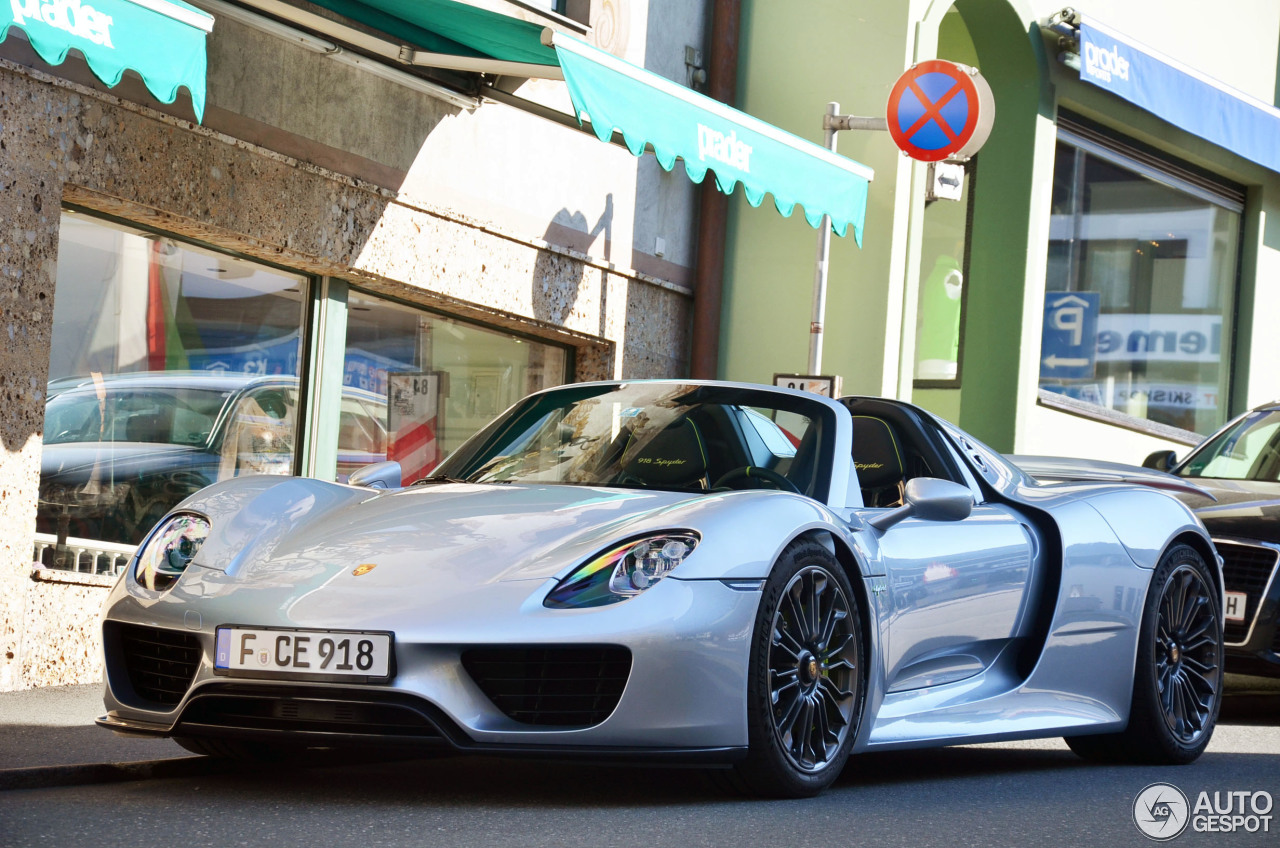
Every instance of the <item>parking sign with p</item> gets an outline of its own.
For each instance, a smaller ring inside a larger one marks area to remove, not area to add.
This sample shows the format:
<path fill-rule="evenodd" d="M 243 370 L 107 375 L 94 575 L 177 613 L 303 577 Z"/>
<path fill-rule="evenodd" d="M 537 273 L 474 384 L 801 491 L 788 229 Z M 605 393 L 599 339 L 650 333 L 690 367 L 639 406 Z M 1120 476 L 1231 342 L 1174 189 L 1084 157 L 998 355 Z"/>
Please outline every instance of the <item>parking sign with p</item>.
<path fill-rule="evenodd" d="M 1046 296 L 1042 340 L 1040 375 L 1042 379 L 1087 379 L 1094 376 L 1096 363 L 1097 331 L 1100 296 L 1098 292 L 1048 292 Z"/>

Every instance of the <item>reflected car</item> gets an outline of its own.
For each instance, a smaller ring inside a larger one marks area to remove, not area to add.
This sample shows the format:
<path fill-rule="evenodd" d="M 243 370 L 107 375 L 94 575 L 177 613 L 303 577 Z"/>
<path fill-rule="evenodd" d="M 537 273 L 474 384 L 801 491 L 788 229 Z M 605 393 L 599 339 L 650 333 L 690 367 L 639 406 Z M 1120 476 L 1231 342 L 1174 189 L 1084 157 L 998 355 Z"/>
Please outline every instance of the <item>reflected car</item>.
<path fill-rule="evenodd" d="M 1225 584 L 1224 616 L 1227 672 L 1280 678 L 1280 537 L 1280 403 L 1270 403 L 1250 411 L 1231 421 L 1179 460 L 1174 451 L 1158 451 L 1146 457 L 1141 468 L 1117 464 L 1044 457 L 1009 457 L 1039 480 L 1098 480 L 1121 476 L 1130 481 L 1159 486 L 1173 492 L 1194 511 L 1208 529 L 1223 560 Z"/>
<path fill-rule="evenodd" d="M 694 764 L 715 768 L 729 785 L 756 796 L 802 796 L 820 792 L 860 752 L 1061 735 L 1087 759 L 1187 763 L 1204 751 L 1215 726 L 1221 694 L 1221 577 L 1209 536 L 1191 510 L 1167 493 L 1123 483 L 1042 487 L 975 439 L 912 405 L 874 398 L 829 398 L 782 388 L 692 380 L 578 383 L 527 396 L 462 445 L 431 476 L 404 487 L 395 462 L 362 468 L 344 484 L 302 478 L 244 477 L 220 482 L 178 504 L 145 540 L 103 609 L 106 729 L 171 737 L 190 750 L 221 757 L 284 757 L 312 747 L 466 752 Z"/>
<path fill-rule="evenodd" d="M 63 378 L 51 382 L 46 407 L 37 533 L 135 545 L 177 502 L 223 478 L 250 473 L 284 475 L 292 473 L 298 386 L 297 378 L 202 372 L 148 372 L 91 378 Z M 385 399 L 371 393 L 345 388 L 340 415 L 339 474 L 344 476 L 360 466 L 386 459 Z"/>

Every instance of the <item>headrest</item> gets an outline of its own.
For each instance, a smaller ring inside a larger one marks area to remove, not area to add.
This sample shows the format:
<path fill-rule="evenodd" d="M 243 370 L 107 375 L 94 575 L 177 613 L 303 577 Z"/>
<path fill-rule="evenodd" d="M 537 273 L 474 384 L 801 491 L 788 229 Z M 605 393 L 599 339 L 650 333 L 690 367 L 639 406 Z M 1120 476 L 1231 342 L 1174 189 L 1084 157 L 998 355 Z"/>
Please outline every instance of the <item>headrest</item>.
<path fill-rule="evenodd" d="M 624 472 L 645 482 L 658 485 L 687 485 L 703 479 L 707 472 L 707 460 L 701 436 L 695 424 L 686 418 L 661 431 L 638 447 L 629 447 L 622 458 L 621 465 Z"/>
<path fill-rule="evenodd" d="M 162 413 L 144 414 L 131 415 L 127 421 L 125 429 L 125 437 L 128 441 L 135 442 L 163 443 L 169 441 L 169 435 L 170 429 L 168 417 Z"/>
<path fill-rule="evenodd" d="M 856 415 L 852 417 L 853 431 L 853 443 L 852 452 L 861 488 L 877 488 L 898 484 L 904 478 L 904 466 L 897 439 L 890 425 L 881 419 Z"/>

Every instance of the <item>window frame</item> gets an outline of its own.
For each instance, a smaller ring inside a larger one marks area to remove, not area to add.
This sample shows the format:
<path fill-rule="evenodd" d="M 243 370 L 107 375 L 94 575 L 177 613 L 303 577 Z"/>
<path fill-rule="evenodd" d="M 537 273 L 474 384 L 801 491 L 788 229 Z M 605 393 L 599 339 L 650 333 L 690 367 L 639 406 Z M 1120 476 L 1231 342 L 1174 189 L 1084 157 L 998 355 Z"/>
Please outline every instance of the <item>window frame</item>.
<path fill-rule="evenodd" d="M 1246 250 L 1249 202 L 1246 188 L 1224 177 L 1126 136 L 1120 132 L 1064 109 L 1060 111 L 1056 125 L 1055 148 L 1064 144 L 1115 167 L 1129 171 L 1166 188 L 1174 190 L 1237 215 L 1238 219 L 1233 270 L 1229 278 L 1222 281 L 1222 307 L 1223 331 L 1219 367 L 1222 371 L 1220 401 L 1221 419 L 1211 432 L 1232 419 L 1241 359 L 1239 325 Z M 1037 374 L 1037 405 L 1151 436 L 1195 445 L 1208 435 L 1054 392 L 1043 387 Z M 1046 238 L 1045 255 L 1049 254 L 1050 240 Z M 1055 153 L 1054 170 L 1058 166 Z"/>
<path fill-rule="evenodd" d="M 298 393 L 299 418 L 294 436 L 295 442 L 294 454 L 290 473 L 296 476 L 305 474 L 306 463 L 304 450 L 309 438 L 309 424 L 304 417 L 308 408 L 313 390 L 310 367 L 312 356 L 312 314 L 322 278 L 317 275 L 209 242 L 70 202 L 63 202 L 58 213 L 69 212 L 142 234 L 176 241 L 203 250 L 300 278 L 307 286 L 301 293 L 302 314 L 299 326 Z M 55 300 L 57 298 L 55 273 Z"/>

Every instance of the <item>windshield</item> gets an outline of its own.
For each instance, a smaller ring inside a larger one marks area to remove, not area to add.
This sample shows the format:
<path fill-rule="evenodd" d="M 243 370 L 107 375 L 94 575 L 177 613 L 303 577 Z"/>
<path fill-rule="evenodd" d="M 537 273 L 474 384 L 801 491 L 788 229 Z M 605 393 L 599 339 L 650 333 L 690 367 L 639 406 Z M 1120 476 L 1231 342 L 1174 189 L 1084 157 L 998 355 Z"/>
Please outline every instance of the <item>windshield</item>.
<path fill-rule="evenodd" d="M 107 387 L 100 398 L 94 389 L 67 392 L 51 397 L 46 408 L 44 444 L 87 442 L 143 442 L 185 445 L 203 445 L 207 443 L 216 420 L 229 392 L 178 387 L 160 388 L 115 389 Z"/>
<path fill-rule="evenodd" d="M 1202 445 L 1189 456 L 1177 473 L 1183 477 L 1268 481 L 1280 481 L 1280 410 L 1259 410 L 1247 414 Z"/>
<path fill-rule="evenodd" d="M 834 433 L 834 414 L 822 403 L 781 393 L 732 387 L 665 383 L 634 383 L 617 385 L 572 386 L 526 399 L 469 442 L 436 471 L 438 475 L 478 482 L 525 482 L 705 491 L 715 488 L 790 488 L 818 498 L 826 495 L 831 459 L 828 433 Z"/>

